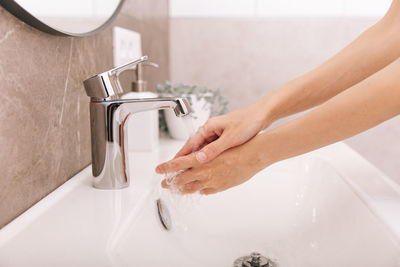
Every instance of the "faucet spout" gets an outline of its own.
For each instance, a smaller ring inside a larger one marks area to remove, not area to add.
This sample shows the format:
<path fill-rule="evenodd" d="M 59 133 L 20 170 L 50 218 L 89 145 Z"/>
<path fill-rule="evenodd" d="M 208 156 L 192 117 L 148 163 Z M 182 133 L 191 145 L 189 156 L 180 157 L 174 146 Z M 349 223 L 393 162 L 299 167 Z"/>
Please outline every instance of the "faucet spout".
<path fill-rule="evenodd" d="M 104 189 L 119 189 L 129 186 L 131 173 L 129 170 L 128 158 L 129 158 L 126 147 L 127 142 L 126 127 L 130 117 L 135 116 L 135 113 L 151 110 L 168 109 L 173 109 L 177 117 L 181 117 L 189 115 L 192 111 L 187 100 L 183 98 L 149 98 L 147 99 L 136 99 L 98 100 L 92 99 L 90 106 L 92 149 L 92 170 L 94 178 L 94 187 Z"/>
<path fill-rule="evenodd" d="M 192 112 L 191 108 L 188 102 L 185 98 L 172 98 L 167 97 L 163 98 L 156 98 L 134 99 L 123 99 L 111 101 L 114 105 L 121 105 L 125 112 L 136 113 L 150 110 L 173 109 L 177 117 L 182 117 L 187 115 Z M 109 101 L 96 101 L 94 102 L 105 103 Z"/>
<path fill-rule="evenodd" d="M 96 75 L 84 81 L 84 86 L 87 94 L 90 98 L 90 117 L 91 133 L 92 155 L 92 171 L 94 178 L 93 186 L 97 188 L 106 189 L 119 189 L 129 186 L 131 173 L 129 170 L 127 147 L 127 123 L 130 117 L 135 116 L 135 113 L 152 110 L 167 109 L 173 109 L 177 117 L 182 117 L 191 113 L 192 111 L 187 100 L 183 98 L 157 98 L 135 99 L 121 99 L 120 96 L 123 92 L 119 79 L 119 75 L 124 71 L 133 68 L 137 68 L 148 59 L 147 55 L 126 64 Z"/>

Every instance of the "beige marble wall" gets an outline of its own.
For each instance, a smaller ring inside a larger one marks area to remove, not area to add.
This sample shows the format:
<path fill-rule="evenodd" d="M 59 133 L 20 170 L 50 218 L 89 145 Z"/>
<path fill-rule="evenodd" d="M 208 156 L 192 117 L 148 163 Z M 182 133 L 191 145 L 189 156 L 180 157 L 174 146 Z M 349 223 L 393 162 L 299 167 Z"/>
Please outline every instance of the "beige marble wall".
<path fill-rule="evenodd" d="M 88 100 L 81 82 L 92 75 L 106 70 L 112 67 L 112 37 L 111 26 L 98 35 L 83 38 L 59 37 L 43 33 L 23 23 L 2 8 L 0 8 L 0 144 L 0 228 L 63 183 L 90 163 L 90 145 Z M 168 0 L 127 0 L 122 12 L 113 24 L 134 30 L 142 33 L 143 45 L 143 53 L 148 54 L 152 60 L 160 64 L 161 68 L 152 72 L 148 77 L 152 87 L 158 81 L 168 79 L 169 75 L 169 41 Z M 134 80 L 126 74 L 125 81 Z"/>
<path fill-rule="evenodd" d="M 229 97 L 231 110 L 240 108 L 250 103 L 289 80 L 317 66 L 337 52 L 369 26 L 376 22 L 378 18 L 273 18 L 251 19 L 211 18 L 173 18 L 170 25 L 171 81 L 203 85 L 213 88 L 223 88 L 226 96 Z M 396 118 L 369 131 L 345 141 L 394 179 L 400 183 L 400 118 Z"/>

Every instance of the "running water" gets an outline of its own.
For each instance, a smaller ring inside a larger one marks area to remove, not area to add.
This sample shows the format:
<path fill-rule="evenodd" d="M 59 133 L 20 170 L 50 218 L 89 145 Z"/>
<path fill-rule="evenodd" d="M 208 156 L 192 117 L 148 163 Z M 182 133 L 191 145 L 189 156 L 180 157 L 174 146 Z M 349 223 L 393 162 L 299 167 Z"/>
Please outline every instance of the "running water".
<path fill-rule="evenodd" d="M 180 172 L 167 174 L 162 178 L 167 180 L 167 184 L 172 187 L 169 189 L 164 189 L 160 187 L 159 191 L 157 194 L 158 196 L 169 210 L 171 218 L 171 229 L 175 231 L 181 231 L 186 232 L 189 228 L 185 221 L 185 215 L 190 211 L 197 205 L 198 205 L 202 196 L 198 193 L 182 195 L 179 190 L 174 184 L 173 181 L 176 176 L 182 172 L 181 170 Z M 190 139 L 195 133 L 195 129 L 193 123 L 193 118 L 189 115 L 181 118 L 188 134 Z M 191 152 L 195 152 L 195 150 Z"/>
<path fill-rule="evenodd" d="M 195 133 L 195 129 L 193 123 L 193 119 L 190 114 L 186 116 L 182 117 L 181 118 L 186 128 L 187 134 L 188 132 L 188 137 L 191 138 Z"/>

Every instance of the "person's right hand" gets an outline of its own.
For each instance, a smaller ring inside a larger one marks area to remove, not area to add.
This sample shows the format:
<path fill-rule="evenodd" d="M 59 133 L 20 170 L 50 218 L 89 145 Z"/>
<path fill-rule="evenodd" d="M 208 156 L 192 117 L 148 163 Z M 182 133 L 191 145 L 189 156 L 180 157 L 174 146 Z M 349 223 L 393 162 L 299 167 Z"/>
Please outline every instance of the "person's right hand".
<path fill-rule="evenodd" d="M 190 138 L 176 155 L 175 158 L 187 155 L 196 151 L 196 159 L 201 163 L 205 163 L 210 161 L 226 150 L 233 147 L 238 146 L 246 142 L 255 136 L 262 130 L 268 127 L 272 121 L 268 117 L 265 111 L 265 107 L 260 106 L 259 102 L 254 104 L 243 109 L 210 119 Z"/>

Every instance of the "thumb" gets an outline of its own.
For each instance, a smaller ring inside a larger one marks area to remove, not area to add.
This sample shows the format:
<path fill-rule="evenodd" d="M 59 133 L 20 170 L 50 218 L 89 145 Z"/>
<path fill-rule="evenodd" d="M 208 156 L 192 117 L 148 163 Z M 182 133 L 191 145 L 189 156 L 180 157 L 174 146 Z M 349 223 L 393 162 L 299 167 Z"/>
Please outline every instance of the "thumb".
<path fill-rule="evenodd" d="M 230 148 L 230 143 L 227 138 L 226 138 L 221 137 L 207 145 L 200 150 L 200 151 L 196 152 L 196 159 L 201 163 L 205 163 L 210 161 L 214 159 L 220 154 L 229 148 Z"/>

